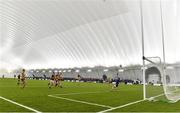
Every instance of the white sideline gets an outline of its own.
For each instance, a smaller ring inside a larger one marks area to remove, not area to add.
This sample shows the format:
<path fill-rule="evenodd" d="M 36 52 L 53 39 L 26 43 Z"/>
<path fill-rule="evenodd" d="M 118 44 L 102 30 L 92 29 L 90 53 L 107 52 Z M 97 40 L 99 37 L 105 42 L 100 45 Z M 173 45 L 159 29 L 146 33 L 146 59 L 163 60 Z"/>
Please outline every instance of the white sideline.
<path fill-rule="evenodd" d="M 2 99 L 9 102 L 22 107 L 35 112 L 38 113 L 43 113 L 41 112 L 27 106 L 20 104 L 14 101 L 8 99 L 1 96 L 0 95 L 0 99 Z"/>
<path fill-rule="evenodd" d="M 126 104 L 119 106 L 115 107 L 105 110 L 98 112 L 99 113 L 103 113 L 111 111 L 117 109 L 124 108 L 124 107 L 132 105 L 138 103 L 148 100 L 148 99 L 143 100 L 145 99 L 136 101 Z M 161 94 L 153 97 L 150 98 L 156 98 L 164 95 L 165 94 Z"/>
<path fill-rule="evenodd" d="M 80 103 L 86 104 L 90 105 L 103 107 L 108 108 L 113 108 L 113 107 L 105 105 L 94 103 L 92 103 L 84 101 L 77 100 L 68 98 L 61 97 L 52 95 L 47 95 L 50 97 L 57 98 L 70 101 Z"/>

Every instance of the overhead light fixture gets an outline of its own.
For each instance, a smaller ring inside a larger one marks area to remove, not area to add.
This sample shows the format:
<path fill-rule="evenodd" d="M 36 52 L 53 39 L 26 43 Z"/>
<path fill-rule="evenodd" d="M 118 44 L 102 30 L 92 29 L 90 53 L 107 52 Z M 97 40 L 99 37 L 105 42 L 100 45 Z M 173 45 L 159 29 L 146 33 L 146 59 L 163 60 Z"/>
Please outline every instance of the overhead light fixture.
<path fill-rule="evenodd" d="M 58 72 L 56 69 L 54 72 Z"/>
<path fill-rule="evenodd" d="M 80 72 L 80 70 L 76 70 L 76 72 Z"/>
<path fill-rule="evenodd" d="M 124 69 L 120 69 L 117 71 L 121 72 L 124 72 Z"/>
<path fill-rule="evenodd" d="M 104 72 L 107 72 L 108 70 L 109 69 L 104 69 Z"/>
<path fill-rule="evenodd" d="M 68 70 L 68 72 L 71 72 L 71 70 Z"/>
<path fill-rule="evenodd" d="M 66 70 L 62 71 L 65 72 L 66 72 Z"/>
<path fill-rule="evenodd" d="M 92 72 L 92 70 L 90 69 L 88 69 L 87 72 Z"/>

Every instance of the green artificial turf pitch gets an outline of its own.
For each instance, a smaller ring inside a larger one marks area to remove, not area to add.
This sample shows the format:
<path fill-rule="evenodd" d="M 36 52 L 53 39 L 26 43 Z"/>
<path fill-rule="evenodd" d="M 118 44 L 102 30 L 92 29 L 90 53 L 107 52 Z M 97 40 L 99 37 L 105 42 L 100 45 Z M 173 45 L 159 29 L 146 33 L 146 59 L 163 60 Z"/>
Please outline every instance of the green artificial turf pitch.
<path fill-rule="evenodd" d="M 48 81 L 46 80 L 27 80 L 27 88 L 23 89 L 16 85 L 17 79 L 0 79 L 0 96 L 18 103 L 29 107 L 42 112 L 96 112 L 103 111 L 111 108 L 107 108 L 112 106 L 112 108 L 134 102 L 142 99 L 143 96 L 142 85 L 126 85 L 122 84 L 116 89 L 112 89 L 110 85 L 105 83 L 104 84 L 100 83 L 83 83 L 67 82 L 63 82 L 63 88 L 58 87 L 54 87 L 50 89 L 47 87 Z M 180 112 L 180 102 L 173 103 L 169 103 L 165 101 L 157 101 L 153 102 L 145 100 L 141 102 L 112 110 L 108 112 Z M 15 104 L 9 102 L 0 98 L 0 112 L 33 112 L 30 110 L 22 107 Z M 154 96 L 162 93 L 162 87 L 157 87 L 148 86 L 147 89 L 148 96 Z M 55 96 L 56 98 L 48 96 L 49 95 Z"/>

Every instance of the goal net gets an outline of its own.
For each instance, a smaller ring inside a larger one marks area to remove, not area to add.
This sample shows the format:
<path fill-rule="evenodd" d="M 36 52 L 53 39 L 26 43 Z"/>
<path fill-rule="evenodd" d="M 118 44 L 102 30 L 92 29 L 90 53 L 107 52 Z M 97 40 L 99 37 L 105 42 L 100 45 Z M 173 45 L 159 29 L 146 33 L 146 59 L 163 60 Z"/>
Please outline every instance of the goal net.
<path fill-rule="evenodd" d="M 163 78 L 163 83 L 164 81 L 163 85 L 165 94 L 168 100 L 172 101 L 173 102 L 178 102 L 176 101 L 180 100 L 180 66 L 173 64 L 175 65 L 170 65 L 166 66 L 165 71 L 164 69 L 165 73 L 165 76 Z"/>
<path fill-rule="evenodd" d="M 144 94 L 145 92 L 146 99 L 150 100 L 154 100 L 153 101 L 158 99 L 158 101 L 161 97 L 161 99 L 164 98 L 163 81 L 163 70 L 161 60 L 159 57 L 149 57 L 145 58 L 145 89 Z"/>
<path fill-rule="evenodd" d="M 147 57 L 149 58 L 145 58 L 145 67 L 146 65 L 145 72 L 145 91 L 146 97 L 148 100 L 155 101 L 162 101 L 171 102 L 173 103 L 178 101 L 179 99 L 180 101 L 180 67 L 179 65 L 171 64 L 173 65 L 168 64 L 165 66 L 161 63 L 161 59 L 158 57 Z"/>

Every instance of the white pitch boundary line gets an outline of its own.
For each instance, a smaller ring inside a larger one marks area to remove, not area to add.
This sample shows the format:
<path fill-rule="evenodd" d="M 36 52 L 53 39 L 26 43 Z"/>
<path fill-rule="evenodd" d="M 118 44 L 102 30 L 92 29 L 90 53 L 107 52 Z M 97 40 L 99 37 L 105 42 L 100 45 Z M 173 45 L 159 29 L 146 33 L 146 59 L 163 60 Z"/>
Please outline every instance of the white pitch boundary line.
<path fill-rule="evenodd" d="M 53 95 L 62 95 L 60 96 L 65 95 L 74 95 L 85 94 L 89 94 L 100 93 L 111 92 L 109 91 L 100 91 L 102 92 L 99 91 L 97 92 L 87 92 L 75 93 L 68 93 L 56 94 L 50 94 Z"/>
<path fill-rule="evenodd" d="M 24 105 L 18 103 L 14 101 L 8 99 L 1 96 L 0 95 L 0 99 L 2 99 L 9 102 L 22 107 L 35 112 L 38 113 L 43 113 L 39 111 Z"/>
<path fill-rule="evenodd" d="M 119 92 L 119 90 L 110 90 L 108 91 L 104 91 L 90 92 L 84 92 L 72 93 L 68 93 L 54 94 L 50 94 L 53 95 L 62 95 L 60 96 L 67 95 L 73 95 L 86 94 L 92 94 L 99 93 L 112 92 Z"/>
<path fill-rule="evenodd" d="M 99 113 L 103 113 L 111 111 L 117 109 L 123 108 L 134 104 L 142 102 L 147 100 L 149 99 L 144 99 L 146 100 L 140 100 L 136 101 L 126 104 L 119 106 L 115 107 L 105 110 L 98 112 Z M 164 95 L 165 94 L 161 94 L 153 97 L 150 98 L 156 98 Z"/>
<path fill-rule="evenodd" d="M 151 97 L 146 99 L 146 100 L 150 100 L 164 95 L 166 94 L 161 94 L 153 97 Z"/>
<path fill-rule="evenodd" d="M 103 113 L 111 111 L 116 109 L 123 108 L 127 106 L 128 106 L 138 103 L 145 101 L 146 100 L 139 100 L 137 101 L 136 101 L 126 104 L 119 106 L 115 107 L 105 110 L 98 112 L 99 113 Z"/>
<path fill-rule="evenodd" d="M 70 101 L 80 103 L 86 104 L 90 105 L 103 107 L 108 108 L 113 108 L 113 107 L 105 105 L 94 103 L 92 103 L 84 101 L 77 100 L 68 98 L 61 97 L 52 95 L 47 95 L 50 97 L 61 99 Z"/>

